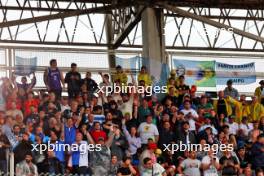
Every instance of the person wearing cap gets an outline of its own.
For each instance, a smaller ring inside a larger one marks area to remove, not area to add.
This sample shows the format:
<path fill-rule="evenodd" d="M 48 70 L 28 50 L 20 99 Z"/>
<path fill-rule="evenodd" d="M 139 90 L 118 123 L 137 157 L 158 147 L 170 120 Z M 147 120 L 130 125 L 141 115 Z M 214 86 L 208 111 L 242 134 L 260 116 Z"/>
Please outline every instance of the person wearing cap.
<path fill-rule="evenodd" d="M 149 159 L 150 157 L 153 163 L 157 163 L 157 158 L 155 154 L 155 152 L 158 147 L 156 143 L 152 141 L 149 141 L 148 145 L 147 143 L 147 148 L 143 151 L 139 157 L 139 162 L 140 160 L 139 166 L 139 170 L 143 169 L 143 162 L 144 158 L 148 157 Z"/>
<path fill-rule="evenodd" d="M 69 99 L 75 98 L 79 93 L 80 92 L 81 82 L 81 76 L 79 72 L 77 70 L 77 64 L 75 63 L 71 63 L 71 69 L 70 71 L 66 73 L 65 80 L 66 85 L 67 83 L 67 87 L 68 95 Z"/>
<path fill-rule="evenodd" d="M 262 80 L 259 82 L 260 86 L 258 86 L 255 90 L 254 95 L 258 97 L 259 102 L 263 105 L 264 105 L 264 80 Z"/>
<path fill-rule="evenodd" d="M 252 99 L 252 101 L 249 107 L 250 109 L 249 120 L 250 122 L 255 121 L 259 121 L 262 116 L 264 116 L 264 109 L 263 105 L 259 103 L 258 98 L 257 96 L 253 96 Z"/>
<path fill-rule="evenodd" d="M 142 66 L 139 74 L 138 75 L 138 84 L 139 86 L 139 82 L 143 80 L 145 82 L 145 86 L 150 86 L 152 83 L 151 77 L 149 73 L 148 74 L 146 66 Z"/>
<path fill-rule="evenodd" d="M 227 86 L 224 90 L 224 95 L 225 97 L 229 96 L 235 99 L 238 99 L 239 95 L 238 90 L 234 88 L 233 88 L 232 84 L 233 86 L 233 82 L 231 79 L 227 81 Z"/>
<path fill-rule="evenodd" d="M 113 75 L 113 81 L 114 83 L 118 83 L 121 84 L 126 85 L 128 80 L 127 74 L 125 73 L 120 65 L 119 65 L 117 66 L 116 67 L 116 71 Z"/>

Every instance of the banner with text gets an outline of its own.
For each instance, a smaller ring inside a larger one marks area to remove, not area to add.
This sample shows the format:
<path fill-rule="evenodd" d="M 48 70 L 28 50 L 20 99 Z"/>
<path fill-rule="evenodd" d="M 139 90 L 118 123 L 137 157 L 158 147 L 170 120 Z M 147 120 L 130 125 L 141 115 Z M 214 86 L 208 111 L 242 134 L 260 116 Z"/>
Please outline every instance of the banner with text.
<path fill-rule="evenodd" d="M 218 62 L 216 62 L 216 66 L 215 66 L 217 81 L 217 85 L 225 85 L 227 81 L 231 79 L 235 85 L 244 85 L 254 83 L 256 82 L 256 77 L 255 66 L 255 62 L 237 65 L 232 65 L 224 63 Z"/>

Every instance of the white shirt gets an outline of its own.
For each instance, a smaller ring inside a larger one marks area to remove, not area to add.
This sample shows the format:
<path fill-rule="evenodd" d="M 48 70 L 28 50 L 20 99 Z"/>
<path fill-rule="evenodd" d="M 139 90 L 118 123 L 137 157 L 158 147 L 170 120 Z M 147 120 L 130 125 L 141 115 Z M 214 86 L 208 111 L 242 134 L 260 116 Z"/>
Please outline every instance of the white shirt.
<path fill-rule="evenodd" d="M 247 125 L 242 123 L 239 125 L 239 129 L 242 129 L 244 131 L 245 135 L 249 136 L 248 135 L 249 133 L 253 128 L 253 124 L 252 123 L 248 123 Z"/>
<path fill-rule="evenodd" d="M 79 155 L 79 167 L 85 166 L 88 167 L 88 143 L 85 141 L 81 141 L 78 150 L 80 152 Z M 69 163 L 69 164 L 67 165 L 72 166 L 72 156 L 70 156 Z M 76 144 L 75 142 L 74 144 Z"/>
<path fill-rule="evenodd" d="M 149 138 L 152 138 L 155 142 L 155 136 L 159 135 L 159 132 L 156 126 L 157 125 L 152 124 L 149 124 L 145 122 L 141 123 L 138 129 L 138 133 L 139 132 L 142 144 L 147 144 Z"/>
<path fill-rule="evenodd" d="M 63 112 L 67 109 L 70 110 L 71 109 L 69 105 L 62 105 L 61 103 L 60 107 L 61 105 L 61 112 Z"/>
<path fill-rule="evenodd" d="M 162 175 L 165 171 L 165 170 L 160 164 L 156 163 L 154 164 L 153 165 L 153 169 L 144 169 L 146 168 L 142 169 L 142 170 L 140 174 L 140 176 L 162 176 Z"/>
<path fill-rule="evenodd" d="M 211 165 L 207 170 L 204 170 L 204 175 L 206 176 L 206 175 L 210 176 L 208 175 L 213 176 L 218 176 L 217 171 L 217 169 L 215 168 L 216 167 Z M 211 163 L 212 163 L 211 158 L 208 156 L 204 156 L 202 160 L 202 164 L 206 164 L 207 165 Z M 215 158 L 215 162 L 219 164 L 219 160 L 216 156 Z"/>
<path fill-rule="evenodd" d="M 131 115 L 132 118 L 133 104 L 133 96 L 132 98 L 131 96 L 127 102 L 123 102 L 119 107 L 119 109 L 122 113 L 124 116 L 127 112 L 128 113 Z"/>
<path fill-rule="evenodd" d="M 235 122 L 231 123 L 233 124 L 229 123 L 228 122 L 229 130 L 229 134 L 237 135 L 236 134 L 239 128 L 238 124 Z"/>
<path fill-rule="evenodd" d="M 184 174 L 187 176 L 199 176 L 201 175 L 200 170 L 201 161 L 200 161 L 197 159 L 192 159 L 188 158 L 184 160 L 180 165 L 183 169 L 184 170 Z"/>
<path fill-rule="evenodd" d="M 190 113 L 191 113 L 192 116 L 197 119 L 198 117 L 198 116 L 197 112 L 193 109 L 185 110 L 187 109 L 182 109 L 181 111 L 184 115 L 185 116 Z M 195 121 L 195 120 L 191 118 L 192 119 L 188 119 L 189 125 L 190 125 L 190 129 L 188 130 L 192 131 L 196 130 Z"/>

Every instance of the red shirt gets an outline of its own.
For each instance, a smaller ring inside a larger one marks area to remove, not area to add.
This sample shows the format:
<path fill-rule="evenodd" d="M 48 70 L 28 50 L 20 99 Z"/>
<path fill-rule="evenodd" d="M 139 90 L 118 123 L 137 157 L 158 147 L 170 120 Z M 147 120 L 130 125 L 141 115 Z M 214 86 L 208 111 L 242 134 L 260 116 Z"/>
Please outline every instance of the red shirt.
<path fill-rule="evenodd" d="M 33 99 L 29 100 L 25 100 L 24 105 L 25 110 L 24 108 L 25 117 L 26 116 L 30 114 L 30 107 L 33 106 L 36 108 L 35 112 L 36 111 L 37 113 L 37 107 L 38 109 L 39 104 L 39 100 L 37 99 Z"/>
<path fill-rule="evenodd" d="M 6 102 L 6 109 L 9 110 L 13 108 L 11 108 L 12 106 L 12 102 L 15 101 L 16 103 L 16 109 L 22 110 L 22 101 L 18 98 L 15 100 L 14 100 L 10 98 L 8 98 Z"/>
<path fill-rule="evenodd" d="M 91 135 L 95 141 L 96 143 L 98 141 L 99 137 L 103 137 L 105 141 L 107 138 L 107 136 L 105 132 L 101 130 L 99 131 L 93 131 L 92 130 Z"/>

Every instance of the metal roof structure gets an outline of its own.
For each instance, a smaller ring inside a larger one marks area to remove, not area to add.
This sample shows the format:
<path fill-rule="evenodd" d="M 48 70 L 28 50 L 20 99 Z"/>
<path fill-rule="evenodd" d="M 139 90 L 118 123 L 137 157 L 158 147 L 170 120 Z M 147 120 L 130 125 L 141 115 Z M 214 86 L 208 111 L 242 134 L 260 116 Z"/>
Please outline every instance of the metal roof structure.
<path fill-rule="evenodd" d="M 102 47 L 110 49 L 127 48 L 143 48 L 142 36 L 147 32 L 142 27 L 142 14 L 147 8 L 151 8 L 159 10 L 159 14 L 162 19 L 161 23 L 163 27 L 161 32 L 165 37 L 165 48 L 172 50 L 176 49 L 193 50 L 213 50 L 236 51 L 258 51 L 262 52 L 264 48 L 264 39 L 263 35 L 264 23 L 264 0 L 258 0 L 164 0 L 74 0 L 0 0 L 0 43 L 8 43 L 56 45 Z M 208 35 L 212 29 L 214 35 Z"/>

